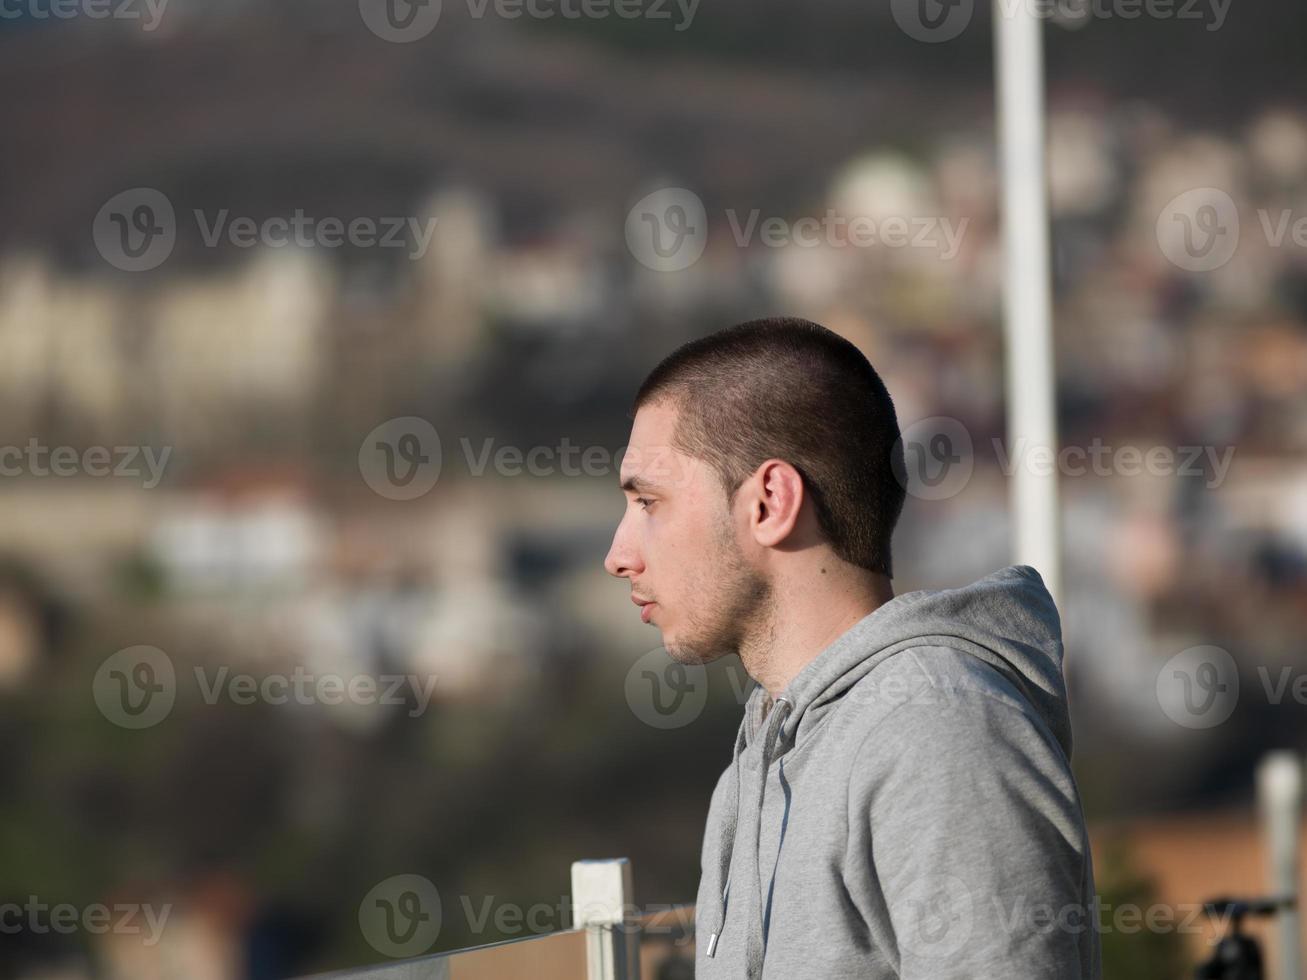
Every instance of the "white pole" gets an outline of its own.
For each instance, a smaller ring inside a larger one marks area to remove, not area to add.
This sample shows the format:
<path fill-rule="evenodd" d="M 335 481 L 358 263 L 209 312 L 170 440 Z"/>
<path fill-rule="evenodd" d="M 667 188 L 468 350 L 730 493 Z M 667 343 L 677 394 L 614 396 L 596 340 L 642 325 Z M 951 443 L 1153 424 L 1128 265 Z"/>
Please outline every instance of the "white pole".
<path fill-rule="evenodd" d="M 640 931 L 639 920 L 634 900 L 631 865 L 627 858 L 574 861 L 571 867 L 573 914 L 573 926 L 587 930 L 587 980 L 640 980 L 639 939 Z"/>
<path fill-rule="evenodd" d="M 1299 841 L 1303 788 L 1302 764 L 1298 754 L 1288 751 L 1276 751 L 1264 756 L 1256 771 L 1257 792 L 1268 849 L 1271 895 L 1298 898 L 1299 860 Z M 1300 912 L 1296 902 L 1278 913 L 1279 973 L 1280 980 L 1302 980 L 1299 932 Z"/>
<path fill-rule="evenodd" d="M 1043 85 L 1042 23 L 1033 3 L 1014 3 L 996 0 L 993 5 L 996 59 L 997 107 L 1002 184 L 1005 316 L 1008 457 L 1024 448 L 1021 459 L 1030 460 L 1033 448 L 1057 456 L 1052 348 L 1048 218 Z M 1010 496 L 1014 530 L 1014 561 L 1038 569 L 1055 601 L 1060 601 L 1061 590 L 1057 468 L 1019 465 L 1013 473 Z"/>

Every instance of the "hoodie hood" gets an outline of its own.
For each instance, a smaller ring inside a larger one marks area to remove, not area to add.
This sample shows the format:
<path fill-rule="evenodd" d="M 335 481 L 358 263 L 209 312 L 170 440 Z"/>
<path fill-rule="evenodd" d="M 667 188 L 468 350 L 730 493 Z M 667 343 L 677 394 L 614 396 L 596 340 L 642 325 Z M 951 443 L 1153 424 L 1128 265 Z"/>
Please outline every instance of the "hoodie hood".
<path fill-rule="evenodd" d="M 772 764 L 801 743 L 858 682 L 889 657 L 913 647 L 944 646 L 976 657 L 999 671 L 1022 693 L 1070 759 L 1072 740 L 1062 668 L 1063 652 L 1059 612 L 1038 571 L 1025 564 L 1000 569 L 963 588 L 902 593 L 876 609 L 841 635 L 800 671 L 774 703 L 765 688 L 755 687 L 746 702 L 733 753 L 736 798 L 733 818 L 729 815 L 721 828 L 720 877 L 727 884 L 704 918 L 708 957 L 715 955 L 730 889 L 729 870 L 739 829 L 742 846 L 758 848 L 767 773 Z M 747 957 L 750 979 L 760 975 L 765 942 L 762 915 L 762 871 L 755 860 L 756 880 L 736 884 L 754 889 L 757 918 L 748 932 Z M 741 810 L 742 761 L 747 754 L 758 771 L 757 798 L 746 812 Z"/>

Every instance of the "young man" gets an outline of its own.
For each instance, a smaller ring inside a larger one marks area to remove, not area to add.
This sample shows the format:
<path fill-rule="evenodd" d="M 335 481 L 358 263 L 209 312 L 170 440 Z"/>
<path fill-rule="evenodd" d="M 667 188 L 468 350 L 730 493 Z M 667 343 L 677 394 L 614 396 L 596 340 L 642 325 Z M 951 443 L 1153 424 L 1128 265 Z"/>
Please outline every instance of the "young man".
<path fill-rule="evenodd" d="M 893 594 L 890 539 L 905 498 L 899 428 L 891 398 L 871 365 L 852 344 L 808 320 L 770 319 L 744 323 L 678 348 L 653 371 L 636 396 L 634 423 L 620 478 L 629 501 L 604 566 L 629 581 L 643 621 L 657 626 L 669 655 L 681 663 L 705 663 L 734 652 L 758 686 L 748 699 L 734 750 L 710 803 L 696 913 L 696 977 L 789 980 L 856 978 L 1070 980 L 1099 977 L 1098 936 L 1089 845 L 1074 781 L 1058 612 L 1037 571 L 1027 566 L 1006 567 L 962 589 Z"/>

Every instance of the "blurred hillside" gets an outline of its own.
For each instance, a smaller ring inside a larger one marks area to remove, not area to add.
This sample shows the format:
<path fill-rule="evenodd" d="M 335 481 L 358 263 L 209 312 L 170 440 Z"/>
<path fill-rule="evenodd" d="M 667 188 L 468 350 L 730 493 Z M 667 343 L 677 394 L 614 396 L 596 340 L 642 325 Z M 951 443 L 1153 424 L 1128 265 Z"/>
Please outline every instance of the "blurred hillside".
<path fill-rule="evenodd" d="M 0 760 L 0 866 L 11 894 L 171 896 L 232 963 L 268 947 L 266 977 L 377 959 L 355 928 L 359 899 L 388 874 L 423 873 L 452 895 L 554 902 L 573 858 L 628 853 L 649 902 L 692 899 L 706 801 L 729 752 L 747 682 L 736 664 L 712 669 L 696 711 L 661 729 L 639 670 L 657 643 L 600 565 L 622 507 L 615 466 L 638 381 L 676 343 L 751 316 L 784 311 L 817 319 L 858 343 L 886 379 L 904 429 L 942 416 L 963 427 L 974 472 L 948 496 L 910 498 L 896 540 L 896 590 L 958 586 L 1009 562 L 990 23 L 981 15 L 950 44 L 915 42 L 874 4 L 703 3 L 686 31 L 652 22 L 477 19 L 452 2 L 422 43 L 388 44 L 363 27 L 356 4 L 172 2 L 155 32 L 112 21 L 0 20 L 0 447 L 133 448 L 138 477 L 42 475 L 36 465 L 0 479 L 0 725 L 12 750 Z M 1307 9 L 1273 3 L 1230 7 L 1222 21 L 1110 20 L 1047 27 L 1060 435 L 1065 446 L 1199 451 L 1178 474 L 1117 465 L 1064 478 L 1066 667 L 1073 686 L 1078 776 L 1092 820 L 1246 806 L 1251 764 L 1270 746 L 1303 747 L 1302 704 L 1288 695 L 1307 660 L 1307 250 L 1257 234 L 1262 215 L 1307 209 L 1307 78 L 1300 55 Z M 436 678 L 432 701 L 389 706 L 210 703 L 188 677 L 225 668 L 257 678 L 296 671 Z M 955 255 L 934 249 L 738 242 L 731 218 L 749 213 L 790 221 L 826 214 L 942 220 L 961 230 Z M 395 217 L 431 232 L 427 248 L 211 246 L 204 230 L 220 214 L 260 224 L 299 213 L 342 221 Z M 666 185 L 691 190 L 709 215 L 703 258 L 674 274 L 649 268 L 623 235 L 633 203 Z M 107 657 L 142 644 L 164 651 L 179 680 L 172 714 L 143 732 L 115 725 L 91 695 Z M 105 202 L 136 187 L 162 193 L 177 212 L 175 247 L 159 267 L 134 274 L 107 262 L 92 231 Z M 1159 244 L 1158 218 L 1177 195 L 1210 186 L 1230 194 L 1246 231 L 1226 265 L 1184 269 Z M 1243 691 L 1221 724 L 1187 727 L 1159 701 L 1159 674 L 1174 656 L 1202 644 L 1228 651 Z M 392 419 L 424 418 L 439 435 L 440 478 L 413 499 L 379 486 L 361 458 Z M 452 913 L 437 948 L 503 939 Z"/>

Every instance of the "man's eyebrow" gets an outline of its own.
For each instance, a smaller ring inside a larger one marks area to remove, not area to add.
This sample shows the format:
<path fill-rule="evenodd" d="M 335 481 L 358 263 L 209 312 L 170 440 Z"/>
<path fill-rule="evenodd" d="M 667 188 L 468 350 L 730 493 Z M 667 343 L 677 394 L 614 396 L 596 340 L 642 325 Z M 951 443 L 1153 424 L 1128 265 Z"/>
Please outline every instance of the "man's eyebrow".
<path fill-rule="evenodd" d="M 629 477 L 621 483 L 621 490 L 635 493 L 654 492 L 659 489 L 658 485 L 652 483 L 637 475 Z"/>

